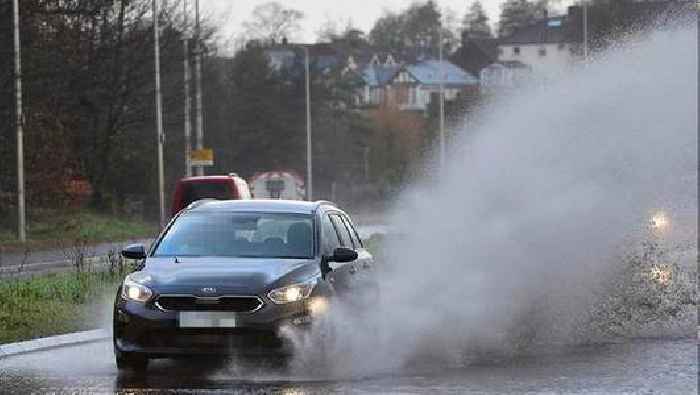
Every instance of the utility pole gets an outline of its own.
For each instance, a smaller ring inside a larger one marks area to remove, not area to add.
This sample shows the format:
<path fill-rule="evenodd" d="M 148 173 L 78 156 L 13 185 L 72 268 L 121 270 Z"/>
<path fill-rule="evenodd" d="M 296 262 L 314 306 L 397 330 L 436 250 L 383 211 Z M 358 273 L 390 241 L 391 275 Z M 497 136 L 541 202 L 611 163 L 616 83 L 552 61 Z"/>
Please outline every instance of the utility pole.
<path fill-rule="evenodd" d="M 202 102 L 201 62 L 201 36 L 199 8 L 199 0 L 195 0 L 195 15 L 196 19 L 195 34 L 195 52 L 196 96 L 196 146 L 197 150 L 203 149 L 203 125 Z M 204 176 L 204 168 L 200 164 L 197 168 L 197 176 Z"/>
<path fill-rule="evenodd" d="M 439 65 L 440 80 L 439 93 L 440 97 L 439 104 L 439 112 L 440 130 L 439 134 L 440 156 L 440 170 L 443 171 L 445 167 L 445 158 L 446 154 L 445 139 L 445 101 L 444 82 L 445 76 L 443 60 L 443 41 L 442 22 L 439 27 L 439 59 L 440 67 Z"/>
<path fill-rule="evenodd" d="M 157 141 L 158 167 L 159 206 L 160 222 L 162 228 L 165 224 L 164 185 L 164 173 L 163 152 L 164 134 L 163 130 L 162 107 L 160 72 L 159 28 L 158 16 L 159 18 L 158 0 L 152 0 L 153 14 L 154 45 L 155 81 L 155 93 L 156 115 Z"/>
<path fill-rule="evenodd" d="M 584 1 L 583 6 L 583 36 L 584 58 L 584 62 L 588 62 L 589 54 L 588 31 L 588 3 Z"/>
<path fill-rule="evenodd" d="M 304 46 L 305 58 L 305 78 L 306 100 L 306 140 L 307 144 L 306 148 L 307 164 L 307 200 L 312 201 L 313 197 L 312 159 L 312 142 L 311 129 L 310 84 L 309 55 L 308 46 Z"/>
<path fill-rule="evenodd" d="M 19 5 L 18 0 L 13 0 L 14 47 L 15 69 L 16 116 L 16 134 L 17 156 L 17 177 L 18 221 L 18 237 L 21 243 L 26 241 L 26 228 L 25 189 L 23 154 L 23 119 L 22 96 L 21 54 L 19 22 Z"/>
<path fill-rule="evenodd" d="M 191 108 L 190 85 L 190 77 L 189 47 L 190 33 L 187 16 L 188 15 L 187 4 L 187 0 L 183 0 L 183 9 L 184 27 L 183 42 L 184 60 L 183 64 L 184 68 L 184 127 L 185 149 L 185 177 L 189 177 L 192 175 L 191 154 L 192 147 L 191 140 Z"/>

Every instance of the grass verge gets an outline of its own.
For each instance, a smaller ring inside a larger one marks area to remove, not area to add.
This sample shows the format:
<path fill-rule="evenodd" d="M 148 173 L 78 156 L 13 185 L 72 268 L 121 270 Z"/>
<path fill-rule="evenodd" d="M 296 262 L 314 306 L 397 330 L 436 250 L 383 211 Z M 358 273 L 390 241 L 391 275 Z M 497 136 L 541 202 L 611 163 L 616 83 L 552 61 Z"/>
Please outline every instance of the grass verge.
<path fill-rule="evenodd" d="M 79 240 L 85 243 L 97 243 L 105 241 L 121 241 L 131 239 L 153 237 L 158 231 L 157 225 L 139 219 L 107 215 L 85 210 L 76 211 L 38 210 L 30 217 L 28 226 L 27 243 L 20 243 L 16 238 L 15 231 L 8 229 L 0 229 L 0 246 L 7 252 L 53 248 L 67 241 Z"/>
<path fill-rule="evenodd" d="M 20 341 L 78 331 L 99 328 L 109 317 L 109 306 L 126 271 L 105 271 L 103 272 L 63 273 L 26 279 L 3 280 L 0 284 L 0 344 Z"/>

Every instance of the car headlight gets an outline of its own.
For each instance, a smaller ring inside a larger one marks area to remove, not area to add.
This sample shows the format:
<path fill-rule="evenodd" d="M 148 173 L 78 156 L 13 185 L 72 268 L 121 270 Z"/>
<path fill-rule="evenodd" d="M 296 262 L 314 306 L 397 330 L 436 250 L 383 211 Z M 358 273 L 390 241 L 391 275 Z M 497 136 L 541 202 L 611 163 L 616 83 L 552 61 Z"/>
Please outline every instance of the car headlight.
<path fill-rule="evenodd" d="M 122 286 L 122 290 L 121 295 L 123 299 L 140 302 L 147 302 L 153 295 L 152 290 L 143 284 L 150 282 L 152 278 L 148 275 L 140 272 L 135 272 L 126 277 Z"/>
<path fill-rule="evenodd" d="M 317 281 L 315 277 L 314 279 L 301 283 L 275 289 L 271 291 L 267 295 L 272 302 L 276 304 L 284 304 L 303 300 L 309 297 Z"/>

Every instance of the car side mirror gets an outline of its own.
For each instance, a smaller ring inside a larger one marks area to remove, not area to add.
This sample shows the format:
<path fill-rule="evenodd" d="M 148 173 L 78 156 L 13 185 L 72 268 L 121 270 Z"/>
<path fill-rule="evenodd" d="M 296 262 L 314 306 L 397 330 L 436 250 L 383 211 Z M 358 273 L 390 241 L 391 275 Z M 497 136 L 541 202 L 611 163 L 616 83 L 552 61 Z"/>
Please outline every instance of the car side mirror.
<path fill-rule="evenodd" d="M 121 254 L 124 258 L 128 259 L 139 260 L 146 258 L 146 251 L 144 246 L 140 244 L 134 244 L 126 247 L 122 249 Z"/>
<path fill-rule="evenodd" d="M 350 262 L 354 261 L 358 259 L 358 253 L 354 250 L 349 248 L 343 247 L 339 247 L 334 250 L 333 255 L 329 259 L 330 262 L 334 262 L 343 263 Z"/>

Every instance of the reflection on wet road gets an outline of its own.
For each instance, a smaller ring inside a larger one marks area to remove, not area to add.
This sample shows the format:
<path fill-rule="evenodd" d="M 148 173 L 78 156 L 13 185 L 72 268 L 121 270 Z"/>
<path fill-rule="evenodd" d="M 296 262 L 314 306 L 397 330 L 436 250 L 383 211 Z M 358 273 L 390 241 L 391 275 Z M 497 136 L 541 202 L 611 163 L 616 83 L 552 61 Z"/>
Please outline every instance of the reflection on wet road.
<path fill-rule="evenodd" d="M 147 376 L 117 375 L 110 341 L 24 355 L 0 360 L 0 391 L 4 393 L 51 392 L 96 392 L 105 393 L 154 389 L 178 390 L 188 392 L 283 393 L 297 394 L 337 392 L 384 393 L 521 393 L 525 392 L 544 393 L 697 393 L 698 371 L 697 343 L 695 339 L 652 339 L 624 343 L 581 346 L 561 351 L 514 359 L 488 360 L 461 367 L 427 366 L 408 368 L 398 372 L 383 372 L 371 377 L 324 378 L 297 372 L 291 373 L 277 361 L 156 360 L 150 365 Z"/>

